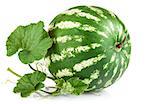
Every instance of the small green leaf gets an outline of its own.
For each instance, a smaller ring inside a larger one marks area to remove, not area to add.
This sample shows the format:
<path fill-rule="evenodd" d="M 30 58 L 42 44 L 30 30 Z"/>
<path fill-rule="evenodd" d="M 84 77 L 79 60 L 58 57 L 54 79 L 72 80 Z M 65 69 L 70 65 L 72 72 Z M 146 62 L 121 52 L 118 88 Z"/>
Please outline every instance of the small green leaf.
<path fill-rule="evenodd" d="M 73 94 L 71 93 L 75 90 L 74 89 L 71 84 L 67 81 L 68 82 L 63 83 L 63 85 L 60 91 L 61 94 Z"/>
<path fill-rule="evenodd" d="M 63 79 L 58 79 L 56 80 L 55 80 L 57 88 L 61 88 L 63 85 L 64 82 L 65 84 L 65 80 Z"/>
<path fill-rule="evenodd" d="M 82 82 L 83 81 L 78 78 L 71 78 L 67 81 L 69 82 L 70 82 L 70 83 L 74 89 L 74 91 L 72 93 L 76 95 L 79 95 L 83 93 L 88 87 L 88 85 Z"/>
<path fill-rule="evenodd" d="M 39 60 L 45 56 L 47 52 L 47 51 L 52 45 L 52 40 L 49 36 L 48 34 L 44 29 L 44 23 L 40 21 L 41 22 L 31 24 L 26 26 L 20 26 L 15 29 L 8 38 L 6 43 L 7 49 L 7 56 L 10 56 L 14 54 L 20 49 L 22 49 L 19 53 L 19 59 L 20 59 L 22 63 L 27 64 L 34 62 L 35 60 Z"/>
<path fill-rule="evenodd" d="M 53 91 L 53 95 L 68 94 L 80 95 L 81 94 L 88 88 L 88 85 L 82 82 L 82 80 L 79 80 L 81 79 L 74 77 L 76 78 L 70 78 L 70 79 L 66 81 L 63 79 L 59 79 L 55 80 L 57 88 L 58 88 L 54 93 Z"/>
<path fill-rule="evenodd" d="M 29 74 L 25 74 L 22 78 L 18 80 L 17 86 L 15 87 L 13 91 L 15 92 L 13 93 L 21 93 L 22 98 L 23 97 L 26 97 L 30 95 L 32 93 L 37 91 L 38 90 L 39 90 L 44 87 L 44 84 L 42 83 L 46 78 L 46 74 L 42 72 L 38 71 L 36 71 L 34 72 Z"/>

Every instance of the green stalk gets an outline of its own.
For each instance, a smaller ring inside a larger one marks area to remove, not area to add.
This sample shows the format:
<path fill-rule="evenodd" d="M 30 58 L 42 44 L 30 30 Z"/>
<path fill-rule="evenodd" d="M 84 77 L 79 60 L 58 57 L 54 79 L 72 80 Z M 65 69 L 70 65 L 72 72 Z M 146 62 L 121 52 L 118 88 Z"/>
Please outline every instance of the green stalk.
<path fill-rule="evenodd" d="M 44 90 L 40 90 L 40 91 L 51 95 L 52 93 L 53 92 L 48 92 Z"/>
<path fill-rule="evenodd" d="M 8 68 L 7 71 L 8 71 L 14 75 L 20 78 L 22 77 L 22 76 L 15 72 L 10 68 Z"/>

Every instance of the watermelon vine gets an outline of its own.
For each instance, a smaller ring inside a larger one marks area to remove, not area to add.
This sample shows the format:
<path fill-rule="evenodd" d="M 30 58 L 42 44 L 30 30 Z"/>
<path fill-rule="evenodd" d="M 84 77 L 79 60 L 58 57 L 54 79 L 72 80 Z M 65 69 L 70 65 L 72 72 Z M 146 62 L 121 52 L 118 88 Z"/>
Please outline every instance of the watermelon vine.
<path fill-rule="evenodd" d="M 33 73 L 26 74 L 22 76 L 13 71 L 12 69 L 8 68 L 8 71 L 20 78 L 17 83 L 16 87 L 14 89 L 14 93 L 21 93 L 21 97 L 26 97 L 30 95 L 35 92 L 40 91 L 53 95 L 70 94 L 79 95 L 86 92 L 90 92 L 99 89 L 101 90 L 111 85 L 119 79 L 127 68 L 129 63 L 131 51 L 131 47 L 130 38 L 129 34 L 125 26 L 121 20 L 113 13 L 103 8 L 98 7 L 94 6 L 78 6 L 69 9 L 61 13 L 54 18 L 50 24 L 48 32 L 44 29 L 44 24 L 41 20 L 37 23 L 33 23 L 26 26 L 18 26 L 11 34 L 8 38 L 6 43 L 7 51 L 7 56 L 11 56 L 17 52 L 20 60 L 23 64 L 28 64 L 33 71 Z M 56 83 L 55 87 L 50 85 L 46 86 L 45 81 L 49 81 L 47 80 L 52 80 Z M 50 91 L 49 89 L 54 89 L 54 91 Z"/>

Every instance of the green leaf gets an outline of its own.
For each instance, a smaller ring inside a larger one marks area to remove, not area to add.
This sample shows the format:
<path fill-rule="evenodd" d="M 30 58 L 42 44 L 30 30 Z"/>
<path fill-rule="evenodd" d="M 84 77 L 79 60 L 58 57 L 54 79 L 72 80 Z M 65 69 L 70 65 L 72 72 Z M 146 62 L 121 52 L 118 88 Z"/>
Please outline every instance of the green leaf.
<path fill-rule="evenodd" d="M 88 85 L 82 82 L 82 80 L 79 80 L 81 79 L 74 77 L 76 78 L 70 78 L 70 79 L 66 81 L 63 79 L 59 79 L 55 80 L 57 88 L 58 88 L 54 93 L 53 91 L 53 95 L 68 94 L 80 95 L 81 94 L 88 88 Z"/>
<path fill-rule="evenodd" d="M 29 74 L 25 74 L 22 78 L 18 80 L 17 86 L 15 87 L 13 91 L 15 92 L 13 93 L 21 93 L 22 98 L 23 97 L 26 97 L 30 95 L 32 93 L 37 91 L 38 90 L 39 90 L 44 87 L 44 84 L 42 83 L 46 78 L 46 74 L 42 72 L 38 71 L 36 71 L 34 72 Z"/>
<path fill-rule="evenodd" d="M 71 93 L 75 90 L 74 89 L 71 84 L 67 81 L 68 82 L 63 83 L 63 85 L 60 91 L 61 94 L 73 94 Z"/>
<path fill-rule="evenodd" d="M 19 53 L 18 54 L 20 59 L 22 63 L 26 64 L 34 62 L 35 60 L 39 60 L 45 56 L 47 52 L 47 51 L 52 45 L 52 40 L 49 36 L 48 34 L 44 29 L 44 23 L 40 21 L 41 22 L 35 23 L 33 23 L 29 25 L 25 26 L 20 26 L 15 29 L 8 38 L 6 43 L 7 49 L 7 56 L 10 56 L 14 54 L 20 49 L 21 49 Z"/>
<path fill-rule="evenodd" d="M 80 95 L 80 94 L 84 93 L 84 92 L 88 87 L 88 85 L 82 82 L 83 81 L 78 78 L 71 78 L 67 81 L 69 82 L 70 82 L 70 83 L 74 89 L 74 91 L 72 93 L 76 95 Z"/>
<path fill-rule="evenodd" d="M 72 89 L 72 85 L 71 87 L 70 83 L 64 81 L 66 80 L 63 79 L 59 79 L 55 80 L 55 81 L 57 89 L 56 91 L 52 93 L 52 95 L 57 96 L 58 95 L 65 94 L 69 94 L 71 89 Z"/>
<path fill-rule="evenodd" d="M 55 81 L 57 88 L 61 88 L 63 85 L 64 82 L 65 84 L 65 80 L 63 79 L 56 79 Z"/>

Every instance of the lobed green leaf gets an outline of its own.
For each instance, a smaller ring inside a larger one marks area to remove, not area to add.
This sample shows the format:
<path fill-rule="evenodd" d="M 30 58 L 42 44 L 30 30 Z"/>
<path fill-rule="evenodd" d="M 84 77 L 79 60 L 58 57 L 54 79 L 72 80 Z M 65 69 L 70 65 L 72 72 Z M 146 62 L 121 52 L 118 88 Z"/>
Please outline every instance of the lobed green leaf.
<path fill-rule="evenodd" d="M 14 89 L 14 91 L 13 89 L 14 93 L 21 93 L 22 98 L 23 97 L 26 97 L 30 95 L 32 93 L 37 91 L 38 90 L 39 90 L 44 87 L 44 84 L 42 83 L 46 78 L 46 74 L 42 72 L 38 71 L 36 71 L 34 72 L 29 74 L 25 74 L 22 78 L 18 80 L 17 85 Z"/>
<path fill-rule="evenodd" d="M 22 63 L 27 64 L 34 62 L 35 60 L 39 60 L 45 56 L 47 52 L 47 51 L 52 45 L 52 40 L 49 36 L 48 34 L 44 29 L 44 23 L 40 21 L 41 22 L 35 23 L 33 23 L 29 25 L 25 26 L 20 26 L 15 29 L 8 38 L 6 43 L 7 49 L 7 56 L 11 56 L 17 52 L 18 51 L 19 51 L 18 56 L 19 54 L 19 59 L 20 59 Z M 20 51 L 18 50 L 21 49 Z"/>

